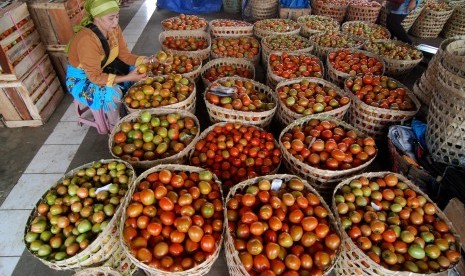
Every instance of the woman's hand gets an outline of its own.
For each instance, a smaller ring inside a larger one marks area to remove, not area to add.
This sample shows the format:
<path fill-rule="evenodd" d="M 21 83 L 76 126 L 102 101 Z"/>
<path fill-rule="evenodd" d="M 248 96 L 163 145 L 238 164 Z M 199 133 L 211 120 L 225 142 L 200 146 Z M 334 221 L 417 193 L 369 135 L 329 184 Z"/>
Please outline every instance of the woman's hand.
<path fill-rule="evenodd" d="M 130 81 L 137 82 L 143 80 L 147 78 L 147 73 L 140 73 L 138 72 L 138 68 L 137 68 L 133 70 L 127 75 L 125 75 L 129 78 L 128 81 Z"/>
<path fill-rule="evenodd" d="M 144 65 L 145 64 L 152 63 L 154 62 L 154 56 L 152 55 L 147 57 L 146 56 L 143 60 Z"/>

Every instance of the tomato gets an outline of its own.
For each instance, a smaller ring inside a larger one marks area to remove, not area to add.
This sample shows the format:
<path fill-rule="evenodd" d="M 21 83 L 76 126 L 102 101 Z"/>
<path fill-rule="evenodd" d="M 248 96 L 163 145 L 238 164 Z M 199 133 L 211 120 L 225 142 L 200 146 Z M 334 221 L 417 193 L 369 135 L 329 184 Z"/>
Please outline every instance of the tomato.
<path fill-rule="evenodd" d="M 216 247 L 215 239 L 210 235 L 205 235 L 201 238 L 200 245 L 201 249 L 206 252 L 210 253 L 214 251 Z"/>

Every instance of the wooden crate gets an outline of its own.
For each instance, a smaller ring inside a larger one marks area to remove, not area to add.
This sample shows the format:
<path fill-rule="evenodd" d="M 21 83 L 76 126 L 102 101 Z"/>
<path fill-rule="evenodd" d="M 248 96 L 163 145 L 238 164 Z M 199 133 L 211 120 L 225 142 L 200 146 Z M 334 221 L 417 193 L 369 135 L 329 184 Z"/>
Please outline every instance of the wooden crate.
<path fill-rule="evenodd" d="M 55 0 L 51 2 L 48 0 L 29 0 L 27 3 L 31 16 L 38 29 L 41 36 L 42 40 L 45 45 L 66 45 L 73 34 L 73 25 L 78 25 L 86 13 L 83 7 L 84 0 Z"/>
<path fill-rule="evenodd" d="M 4 124 L 8 127 L 37 126 L 43 125 L 49 118 L 60 102 L 64 95 L 60 82 L 52 66 L 48 56 L 44 55 L 41 59 L 28 74 L 19 81 L 5 82 L 0 82 L 0 112 Z"/>
<path fill-rule="evenodd" d="M 48 45 L 47 48 L 47 53 L 49 56 L 51 60 L 53 66 L 64 88 L 65 86 L 66 88 L 65 82 L 66 84 L 66 71 L 68 63 L 67 53 L 65 51 L 65 45 Z"/>
<path fill-rule="evenodd" d="M 45 53 L 45 48 L 40 40 L 40 36 L 31 19 L 25 3 L 15 2 L 0 11 L 0 65 L 2 70 L 0 76 L 0 81 L 13 81 L 18 80 L 27 73 L 30 69 L 35 64 L 42 58 Z"/>
<path fill-rule="evenodd" d="M 452 223 L 456 229 L 461 230 L 461 229 L 465 229 L 465 223 L 464 219 L 465 215 L 465 206 L 458 198 L 454 198 L 449 201 L 449 202 L 444 211 L 445 214 Z M 460 235 L 462 247 L 465 251 L 465 235 L 462 234 Z"/>
<path fill-rule="evenodd" d="M 280 18 L 291 19 L 296 21 L 298 17 L 305 15 L 310 15 L 311 13 L 311 9 L 310 7 L 306 8 L 285 8 L 280 6 L 279 9 L 279 16 Z"/>

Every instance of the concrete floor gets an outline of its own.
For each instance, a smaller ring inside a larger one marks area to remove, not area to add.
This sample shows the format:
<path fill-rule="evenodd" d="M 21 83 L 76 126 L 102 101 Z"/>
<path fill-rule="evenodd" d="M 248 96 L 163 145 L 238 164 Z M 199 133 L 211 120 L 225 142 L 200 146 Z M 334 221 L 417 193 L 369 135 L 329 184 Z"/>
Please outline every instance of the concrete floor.
<path fill-rule="evenodd" d="M 56 271 L 49 268 L 30 254 L 23 246 L 22 237 L 26 220 L 35 203 L 46 190 L 67 171 L 86 163 L 100 159 L 111 158 L 107 145 L 108 135 L 99 135 L 94 128 L 82 127 L 77 127 L 75 114 L 70 107 L 72 100 L 71 96 L 67 95 L 50 119 L 44 126 L 33 128 L 18 128 L 14 129 L 0 128 L 0 193 L 0 271 L 0 276 L 13 275 L 23 276 L 30 275 L 72 275 L 73 271 Z M 158 34 L 162 31 L 160 21 L 177 14 L 164 10 L 156 10 L 152 13 L 146 12 L 140 17 L 149 16 L 144 20 L 130 22 L 147 2 L 153 8 L 153 0 L 136 0 L 127 7 L 122 8 L 120 15 L 120 24 L 125 33 L 128 44 L 134 53 L 144 55 L 151 55 L 160 49 Z M 381 145 L 377 160 L 367 170 L 372 171 L 389 169 L 390 165 L 385 146 Z M 207 112 L 201 97 L 197 97 L 197 114 L 203 131 L 209 123 Z M 225 258 L 222 252 L 209 275 L 228 275 Z M 402 80 L 410 87 L 426 68 L 422 64 L 410 74 Z M 240 14 L 233 15 L 225 13 L 201 15 L 208 20 L 219 18 L 229 18 L 240 19 Z M 283 127 L 278 123 L 273 122 L 271 131 L 278 137 Z M 265 76 L 262 68 L 257 68 L 256 79 L 265 83 Z M 44 150 L 44 146 L 57 147 L 51 152 Z M 200 80 L 197 90 L 203 91 L 203 85 Z M 61 164 L 63 168 L 55 169 L 53 165 Z M 48 163 L 50 159 L 56 159 L 54 163 Z M 438 44 L 435 40 L 430 44 Z M 58 127 L 65 127 L 64 131 Z"/>

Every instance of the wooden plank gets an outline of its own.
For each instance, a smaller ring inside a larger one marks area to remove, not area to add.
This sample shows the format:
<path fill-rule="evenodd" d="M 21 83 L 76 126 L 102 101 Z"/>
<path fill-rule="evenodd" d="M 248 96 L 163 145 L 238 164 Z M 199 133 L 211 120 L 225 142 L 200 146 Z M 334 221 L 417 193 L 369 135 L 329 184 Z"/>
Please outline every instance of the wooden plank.
<path fill-rule="evenodd" d="M 58 76 L 64 88 L 65 86 L 66 88 L 66 72 L 68 63 L 67 54 L 63 51 L 47 51 L 50 57 L 51 61 L 56 73 Z"/>
<path fill-rule="evenodd" d="M 31 20 L 30 19 L 27 23 L 22 26 L 21 26 L 19 30 L 16 30 L 8 36 L 1 40 L 0 43 L 1 47 L 5 48 L 6 47 L 12 43 L 17 39 L 23 34 L 29 30 L 33 27 L 34 27 L 34 22 Z"/>
<path fill-rule="evenodd" d="M 44 123 L 47 121 L 56 109 L 64 97 L 63 89 L 59 85 L 55 93 L 51 99 L 48 103 L 43 109 L 40 114 Z"/>
<path fill-rule="evenodd" d="M 31 51 L 29 55 L 25 56 L 15 67 L 14 65 L 14 69 L 13 73 L 19 78 L 20 78 L 30 70 L 34 64 L 35 64 L 43 57 L 46 52 L 45 50 L 45 46 L 41 43 L 40 43 Z"/>
<path fill-rule="evenodd" d="M 15 107 L 18 112 L 23 120 L 28 120 L 32 119 L 31 115 L 29 112 L 28 108 L 23 100 L 20 89 L 20 86 L 16 87 L 9 87 L 3 88 L 3 89 L 10 100 Z"/>
<path fill-rule="evenodd" d="M 32 68 L 31 72 L 25 76 L 22 80 L 23 84 L 26 88 L 26 89 L 32 93 L 41 83 L 46 82 L 47 82 L 47 77 L 51 74 L 55 75 L 53 67 L 49 58 L 48 55 L 44 55 L 42 59 Z"/>
<path fill-rule="evenodd" d="M 40 37 L 38 31 L 35 31 L 29 35 L 15 45 L 6 52 L 10 62 L 13 63 L 30 49 L 31 46 L 40 42 Z"/>
<path fill-rule="evenodd" d="M 8 121 L 19 120 L 23 119 L 21 117 L 17 111 L 14 105 L 13 105 L 3 89 L 0 89 L 0 114 L 3 118 L 4 121 Z"/>
<path fill-rule="evenodd" d="M 67 44 L 70 39 L 73 35 L 73 33 L 74 33 L 72 28 L 73 26 L 68 15 L 64 9 L 51 9 L 53 10 L 49 10 L 49 15 L 53 25 L 54 25 L 54 29 L 57 37 L 57 43 L 55 44 Z"/>
<path fill-rule="evenodd" d="M 5 125 L 10 128 L 23 127 L 34 127 L 41 126 L 45 123 L 42 122 L 42 120 L 24 120 L 20 121 L 5 121 Z"/>
<path fill-rule="evenodd" d="M 45 106 L 50 100 L 54 94 L 55 91 L 60 87 L 60 83 L 58 78 L 55 78 L 52 83 L 43 94 L 37 101 L 35 104 L 36 107 L 39 113 L 42 111 Z"/>
<path fill-rule="evenodd" d="M 465 213 L 465 206 L 458 198 L 454 198 L 450 200 L 448 204 L 444 210 L 445 215 L 446 215 L 454 226 L 457 231 L 463 231 L 464 228 L 465 230 L 465 219 L 464 221 Z M 462 243 L 462 249 L 464 249 L 465 251 L 465 237 L 464 235 L 460 235 L 461 245 Z"/>
<path fill-rule="evenodd" d="M 14 23 L 17 23 L 28 16 L 29 12 L 25 3 L 20 2 L 16 2 L 11 4 L 4 9 L 0 9 L 0 34 L 1 34 L 7 30 L 14 26 Z"/>
<path fill-rule="evenodd" d="M 36 26 L 36 27 L 40 34 L 42 41 L 46 44 L 55 44 L 57 43 L 57 39 L 53 27 L 52 22 L 51 22 L 46 9 L 32 9 L 30 4 L 29 8 L 31 16 Z"/>

